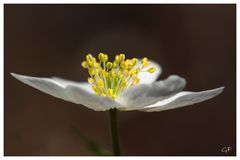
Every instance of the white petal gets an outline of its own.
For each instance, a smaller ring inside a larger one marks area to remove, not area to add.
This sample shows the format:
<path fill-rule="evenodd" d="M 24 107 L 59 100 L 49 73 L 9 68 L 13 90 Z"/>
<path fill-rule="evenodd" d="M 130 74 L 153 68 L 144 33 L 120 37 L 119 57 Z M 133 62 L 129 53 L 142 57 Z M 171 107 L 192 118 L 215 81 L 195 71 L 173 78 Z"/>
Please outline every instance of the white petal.
<path fill-rule="evenodd" d="M 156 69 L 154 73 L 142 72 L 139 73 L 138 76 L 140 80 L 139 84 L 140 83 L 141 84 L 146 83 L 144 84 L 148 84 L 152 83 L 157 80 L 162 71 L 161 66 L 157 63 L 153 61 L 150 61 L 149 59 L 150 65 L 148 68 L 152 67 L 156 67 L 154 68 Z M 139 61 L 141 61 L 140 59 Z"/>
<path fill-rule="evenodd" d="M 96 95 L 90 92 L 90 90 L 86 90 L 86 85 L 84 82 L 84 87 L 82 87 L 82 83 L 79 83 L 70 81 L 66 81 L 62 79 L 50 78 L 40 78 L 21 75 L 15 74 L 16 73 L 11 73 L 11 75 L 22 82 L 35 88 L 43 92 L 64 100 L 78 104 L 81 104 L 91 109 L 98 111 L 103 111 L 108 110 L 112 108 L 118 108 L 122 107 L 121 105 L 115 102 L 115 101 L 108 97 L 104 97 Z"/>
<path fill-rule="evenodd" d="M 67 80 L 57 77 L 53 77 L 53 80 L 55 80 L 60 83 L 67 84 L 65 85 L 70 85 L 80 87 L 87 91 L 91 93 L 95 93 L 94 92 L 91 86 L 88 82 L 77 82 L 69 80 Z"/>
<path fill-rule="evenodd" d="M 151 84 L 142 84 L 135 86 L 129 88 L 124 91 L 117 97 L 116 101 L 121 104 L 128 107 L 124 110 L 135 110 L 142 107 L 153 104 L 161 100 L 168 98 L 168 97 L 181 91 L 185 87 L 186 83 L 185 79 L 182 78 L 176 75 L 172 75 L 167 78 L 167 79 L 160 81 L 155 82 Z"/>
<path fill-rule="evenodd" d="M 223 91 L 224 87 L 219 87 L 221 88 L 216 88 L 216 89 L 199 92 L 189 92 L 187 91 L 181 92 L 169 98 L 162 101 L 157 102 L 156 104 L 150 105 L 145 107 L 141 110 L 139 111 L 154 112 L 154 111 L 156 112 L 160 111 L 173 109 L 190 105 L 204 101 L 212 98 L 218 95 Z"/>

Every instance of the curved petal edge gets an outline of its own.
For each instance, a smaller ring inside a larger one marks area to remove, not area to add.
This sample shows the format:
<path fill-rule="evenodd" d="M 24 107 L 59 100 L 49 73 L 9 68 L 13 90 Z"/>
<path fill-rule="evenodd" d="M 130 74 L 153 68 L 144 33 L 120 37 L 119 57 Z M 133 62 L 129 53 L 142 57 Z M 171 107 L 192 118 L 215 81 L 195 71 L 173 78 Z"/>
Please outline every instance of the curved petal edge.
<path fill-rule="evenodd" d="M 151 65 L 147 68 L 154 67 L 156 68 L 154 69 L 156 69 L 154 73 L 142 72 L 141 71 L 138 75 L 139 80 L 140 78 L 140 82 L 138 83 L 143 84 L 149 84 L 157 80 L 158 78 L 162 72 L 162 68 L 161 67 L 159 63 L 158 65 L 158 63 L 151 60 L 149 60 L 150 64 Z"/>
<path fill-rule="evenodd" d="M 152 112 L 157 112 L 167 110 L 174 109 L 182 107 L 187 106 L 205 101 L 214 97 L 220 94 L 224 89 L 224 87 L 220 87 L 215 89 L 198 92 L 190 92 L 186 91 L 180 92 L 173 96 L 169 98 L 162 101 L 160 101 L 152 105 L 146 106 L 139 110 L 139 111 Z"/>
<path fill-rule="evenodd" d="M 26 84 L 43 92 L 53 96 L 64 100 L 67 101 L 78 104 L 81 104 L 87 107 L 96 111 L 104 111 L 108 110 L 112 108 L 119 108 L 124 107 L 108 97 L 104 97 L 96 95 L 92 93 L 87 90 L 84 82 L 82 87 L 81 84 L 83 83 L 79 83 L 75 82 L 72 84 L 74 82 L 70 81 L 61 79 L 51 78 L 44 78 L 34 77 L 16 74 L 15 73 L 11 73 L 11 75 L 20 81 Z"/>
<path fill-rule="evenodd" d="M 163 80 L 154 82 L 155 83 L 149 84 L 142 84 L 131 87 L 127 89 L 120 94 L 116 100 L 119 103 L 125 106 L 127 106 L 126 110 L 137 110 L 138 108 L 142 108 L 149 105 L 154 104 L 160 101 L 168 98 L 181 91 L 182 91 L 186 84 L 186 80 L 183 78 L 179 76 L 175 75 L 170 75 L 169 77 Z"/>

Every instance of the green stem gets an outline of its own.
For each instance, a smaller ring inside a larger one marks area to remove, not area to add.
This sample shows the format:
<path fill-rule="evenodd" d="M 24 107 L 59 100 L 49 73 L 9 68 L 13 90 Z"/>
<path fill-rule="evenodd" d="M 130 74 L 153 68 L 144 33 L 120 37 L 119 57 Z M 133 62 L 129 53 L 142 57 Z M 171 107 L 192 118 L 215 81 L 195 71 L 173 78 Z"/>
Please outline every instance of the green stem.
<path fill-rule="evenodd" d="M 112 141 L 113 151 L 115 156 L 120 156 L 120 150 L 118 138 L 118 134 L 117 119 L 117 109 L 111 109 L 109 112 L 110 117 L 111 133 L 112 137 Z"/>

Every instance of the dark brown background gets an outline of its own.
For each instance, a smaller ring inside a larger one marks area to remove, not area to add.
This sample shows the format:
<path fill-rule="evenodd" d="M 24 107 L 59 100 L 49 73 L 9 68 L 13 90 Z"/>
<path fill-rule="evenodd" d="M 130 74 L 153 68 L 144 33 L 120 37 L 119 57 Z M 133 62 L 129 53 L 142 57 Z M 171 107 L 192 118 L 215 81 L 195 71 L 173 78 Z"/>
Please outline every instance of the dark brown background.
<path fill-rule="evenodd" d="M 70 103 L 49 96 L 21 83 L 9 75 L 10 72 L 35 76 L 56 76 L 79 81 L 86 81 L 88 74 L 81 68 L 81 63 L 88 52 L 95 54 L 101 51 L 113 55 L 120 52 L 126 53 L 128 57 L 140 57 L 145 56 L 160 63 L 163 69 L 163 73 L 159 79 L 165 78 L 171 74 L 177 74 L 186 78 L 187 82 L 186 90 L 201 91 L 226 85 L 224 92 L 212 100 L 189 107 L 169 111 L 154 113 L 134 112 L 120 112 L 119 117 L 120 139 L 123 155 L 234 155 L 236 148 L 235 142 L 236 80 L 236 50 L 235 5 L 5 5 L 4 25 L 5 43 L 5 79 L 4 134 L 4 155 L 92 155 L 71 132 L 74 127 L 79 129 L 91 138 L 111 150 L 111 142 L 108 123 L 108 112 L 96 112 L 88 109 L 83 106 Z M 233 150 L 228 154 L 223 154 L 220 149 L 225 146 L 230 146 Z"/>

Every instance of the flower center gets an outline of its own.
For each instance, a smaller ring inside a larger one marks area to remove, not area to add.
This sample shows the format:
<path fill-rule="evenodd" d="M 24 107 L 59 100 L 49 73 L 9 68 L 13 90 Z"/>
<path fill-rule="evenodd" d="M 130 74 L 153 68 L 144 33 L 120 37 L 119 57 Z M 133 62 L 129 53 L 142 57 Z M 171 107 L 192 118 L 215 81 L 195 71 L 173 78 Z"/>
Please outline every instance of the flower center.
<path fill-rule="evenodd" d="M 88 81 L 92 86 L 92 88 L 96 94 L 103 96 L 108 96 L 114 99 L 125 89 L 131 86 L 138 84 L 140 80 L 138 77 L 138 73 L 141 72 L 146 72 L 151 73 L 155 72 L 155 68 L 154 67 L 150 67 L 149 68 L 150 64 L 147 58 L 143 58 L 140 63 L 138 63 L 138 59 L 134 58 L 130 59 L 126 59 L 124 54 L 120 54 L 115 56 L 115 60 L 112 62 L 108 61 L 108 55 L 100 52 L 98 56 L 99 62 L 90 54 L 86 55 L 86 60 L 82 62 L 82 64 L 83 68 L 88 69 L 88 73 L 90 74 L 90 78 L 89 76 Z"/>

